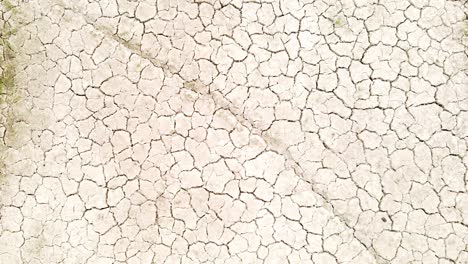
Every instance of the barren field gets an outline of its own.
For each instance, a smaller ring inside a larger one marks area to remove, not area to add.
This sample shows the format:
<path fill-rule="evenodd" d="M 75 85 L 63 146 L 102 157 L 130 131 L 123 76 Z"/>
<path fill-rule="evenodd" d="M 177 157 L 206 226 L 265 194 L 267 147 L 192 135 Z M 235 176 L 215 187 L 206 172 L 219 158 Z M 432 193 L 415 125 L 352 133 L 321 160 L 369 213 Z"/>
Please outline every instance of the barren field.
<path fill-rule="evenodd" d="M 27 0 L 0 0 L 0 264 L 73 264 L 126 264 L 175 263 L 354 264 L 468 264 L 468 26 L 466 1 L 424 0 Z"/>

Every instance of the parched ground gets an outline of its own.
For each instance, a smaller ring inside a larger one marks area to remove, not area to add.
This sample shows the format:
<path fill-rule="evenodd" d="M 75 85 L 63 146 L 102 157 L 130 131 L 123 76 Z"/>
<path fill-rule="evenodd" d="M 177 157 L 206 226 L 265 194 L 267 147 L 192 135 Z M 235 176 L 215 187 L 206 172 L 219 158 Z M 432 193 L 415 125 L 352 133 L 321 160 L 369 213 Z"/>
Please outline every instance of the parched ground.
<path fill-rule="evenodd" d="M 461 1 L 423 0 L 102 0 L 1 0 L 0 7 L 0 187 L 0 263 L 71 263 L 131 263 L 266 263 L 364 264 L 369 263 L 468 263 L 468 48 L 467 2 Z"/>

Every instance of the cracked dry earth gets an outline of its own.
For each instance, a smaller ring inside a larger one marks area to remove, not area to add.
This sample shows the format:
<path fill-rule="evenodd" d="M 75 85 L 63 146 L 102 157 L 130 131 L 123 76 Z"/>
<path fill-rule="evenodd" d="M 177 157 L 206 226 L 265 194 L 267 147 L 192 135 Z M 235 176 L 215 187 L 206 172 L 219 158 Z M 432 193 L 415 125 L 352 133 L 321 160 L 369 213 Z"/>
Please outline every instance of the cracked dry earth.
<path fill-rule="evenodd" d="M 76 0 L 1 0 L 0 162 L 0 263 L 317 263 L 468 263 L 468 195 L 467 191 L 468 143 L 468 39 L 467 4 L 462 1 L 424 0 L 268 0 L 264 1 L 222 0 Z"/>

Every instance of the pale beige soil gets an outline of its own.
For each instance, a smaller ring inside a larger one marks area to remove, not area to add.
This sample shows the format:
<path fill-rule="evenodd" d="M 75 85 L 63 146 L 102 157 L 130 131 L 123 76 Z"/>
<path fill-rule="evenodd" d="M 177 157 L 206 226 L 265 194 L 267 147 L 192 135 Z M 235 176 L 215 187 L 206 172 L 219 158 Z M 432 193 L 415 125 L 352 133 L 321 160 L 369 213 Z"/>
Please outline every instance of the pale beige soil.
<path fill-rule="evenodd" d="M 468 39 L 467 8 L 463 1 L 421 0 L 271 0 L 265 1 L 219 0 L 2 0 L 0 7 L 0 264 L 31 263 L 170 263 L 311 263 L 322 264 L 345 263 L 468 263 L 468 67 L 467 50 Z"/>

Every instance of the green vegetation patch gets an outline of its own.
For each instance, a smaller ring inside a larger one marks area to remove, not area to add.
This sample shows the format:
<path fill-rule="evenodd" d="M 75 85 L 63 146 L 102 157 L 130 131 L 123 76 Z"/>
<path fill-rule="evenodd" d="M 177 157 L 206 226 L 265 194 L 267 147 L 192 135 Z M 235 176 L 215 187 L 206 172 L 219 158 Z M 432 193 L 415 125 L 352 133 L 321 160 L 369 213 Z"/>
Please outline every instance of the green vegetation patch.
<path fill-rule="evenodd" d="M 2 40 L 3 52 L 3 57 L 1 62 L 0 67 L 2 71 L 0 77 L 0 94 L 3 95 L 8 95 L 12 93 L 14 89 L 15 85 L 15 72 L 16 72 L 14 63 L 12 62 L 12 58 L 10 54 L 12 51 L 4 44 L 5 40 Z"/>
<path fill-rule="evenodd" d="M 340 27 L 344 25 L 344 22 L 339 18 L 335 20 L 334 23 L 335 26 Z"/>
<path fill-rule="evenodd" d="M 15 54 L 10 44 L 9 39 L 16 32 L 12 28 L 9 22 L 4 19 L 6 13 L 13 10 L 14 6 L 8 1 L 4 0 L 2 2 L 4 12 L 1 13 L 1 18 L 2 22 L 0 32 L 1 57 L 0 58 L 0 94 L 2 98 L 0 103 L 7 101 L 4 97 L 12 94 L 14 90 L 15 86 L 15 78 L 16 68 L 14 62 Z M 14 16 L 13 16 L 8 19 L 14 19 Z"/>
<path fill-rule="evenodd" d="M 16 132 L 14 124 L 16 120 L 12 105 L 17 102 L 16 93 L 16 72 L 17 67 L 15 61 L 15 52 L 10 41 L 12 37 L 17 31 L 12 25 L 18 13 L 18 7 L 13 5 L 7 0 L 1 0 L 0 5 L 0 136 L 2 137 L 0 140 L 0 183 L 4 181 L 5 169 L 4 158 L 8 147 L 5 141 L 14 141 L 16 137 Z"/>

